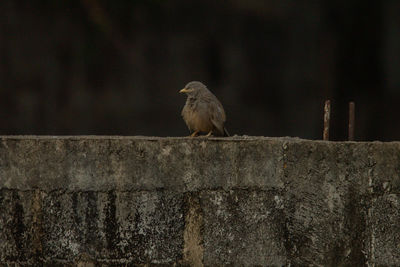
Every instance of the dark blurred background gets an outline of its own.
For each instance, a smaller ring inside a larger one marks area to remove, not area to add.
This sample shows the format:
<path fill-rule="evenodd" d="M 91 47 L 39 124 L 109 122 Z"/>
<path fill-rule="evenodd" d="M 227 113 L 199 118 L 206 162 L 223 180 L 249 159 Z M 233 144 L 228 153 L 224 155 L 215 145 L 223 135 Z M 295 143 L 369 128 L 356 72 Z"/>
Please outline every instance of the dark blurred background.
<path fill-rule="evenodd" d="M 356 140 L 400 140 L 400 0 L 369 1 L 241 0 L 214 1 L 148 0 L 135 1 L 77 0 L 64 1 L 44 0 L 1 0 L 0 5 L 0 134 L 33 134 L 66 135 L 74 134 L 180 136 L 189 135 L 180 113 L 186 98 L 177 92 L 189 81 L 196 80 L 204 82 L 223 103 L 228 117 L 226 126 L 232 135 L 295 136 L 312 139 L 322 139 L 323 105 L 326 98 L 332 101 L 331 140 L 347 140 L 348 101 L 354 100 L 356 104 Z"/>

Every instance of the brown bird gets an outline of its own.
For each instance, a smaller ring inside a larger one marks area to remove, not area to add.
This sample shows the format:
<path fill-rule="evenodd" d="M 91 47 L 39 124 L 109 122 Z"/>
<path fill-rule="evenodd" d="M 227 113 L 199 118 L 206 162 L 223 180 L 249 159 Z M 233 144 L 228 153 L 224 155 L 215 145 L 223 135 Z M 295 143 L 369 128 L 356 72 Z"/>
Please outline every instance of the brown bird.
<path fill-rule="evenodd" d="M 225 112 L 222 105 L 213 93 L 211 93 L 203 83 L 196 81 L 189 82 L 182 90 L 178 92 L 187 94 L 187 100 L 181 114 L 190 132 L 194 132 L 189 136 L 193 137 L 197 136 L 200 132 L 207 133 L 207 137 L 212 134 L 218 136 L 229 136 L 229 135 L 224 125 L 226 118 Z"/>

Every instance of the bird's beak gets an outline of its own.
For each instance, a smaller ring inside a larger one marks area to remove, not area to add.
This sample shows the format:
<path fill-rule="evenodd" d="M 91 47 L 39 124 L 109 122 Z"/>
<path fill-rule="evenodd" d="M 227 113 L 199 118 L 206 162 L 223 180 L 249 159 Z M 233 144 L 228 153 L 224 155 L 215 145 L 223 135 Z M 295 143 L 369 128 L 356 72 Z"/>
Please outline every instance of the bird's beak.
<path fill-rule="evenodd" d="M 180 90 L 179 93 L 186 93 L 190 91 L 186 88 L 184 88 Z"/>

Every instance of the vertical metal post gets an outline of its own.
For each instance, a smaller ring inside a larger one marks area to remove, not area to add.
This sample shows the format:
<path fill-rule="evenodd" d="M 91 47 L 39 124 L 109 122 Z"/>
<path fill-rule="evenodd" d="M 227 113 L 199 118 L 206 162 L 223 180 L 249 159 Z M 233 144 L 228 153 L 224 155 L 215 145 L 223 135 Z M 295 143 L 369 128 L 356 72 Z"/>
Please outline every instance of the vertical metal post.
<path fill-rule="evenodd" d="M 354 102 L 350 102 L 349 105 L 349 114 L 348 131 L 348 140 L 350 141 L 354 141 L 354 135 L 355 117 L 355 104 Z"/>
<path fill-rule="evenodd" d="M 324 111 L 324 123 L 323 136 L 323 140 L 328 141 L 329 139 L 329 135 L 330 119 L 330 115 L 331 109 L 330 100 L 326 100 L 325 102 Z"/>

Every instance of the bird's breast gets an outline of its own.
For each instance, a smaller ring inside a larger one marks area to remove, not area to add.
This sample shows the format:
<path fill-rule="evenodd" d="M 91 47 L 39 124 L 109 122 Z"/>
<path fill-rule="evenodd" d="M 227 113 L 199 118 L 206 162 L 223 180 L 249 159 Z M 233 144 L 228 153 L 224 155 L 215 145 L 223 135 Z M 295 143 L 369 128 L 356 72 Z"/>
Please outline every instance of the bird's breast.
<path fill-rule="evenodd" d="M 208 114 L 207 110 L 200 110 L 198 106 L 194 103 L 190 101 L 187 101 L 182 111 L 182 115 L 185 122 L 190 130 L 195 131 L 208 132 L 212 130 L 213 126 Z"/>

